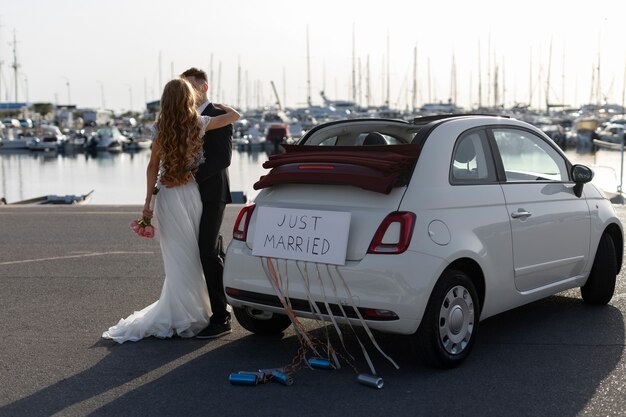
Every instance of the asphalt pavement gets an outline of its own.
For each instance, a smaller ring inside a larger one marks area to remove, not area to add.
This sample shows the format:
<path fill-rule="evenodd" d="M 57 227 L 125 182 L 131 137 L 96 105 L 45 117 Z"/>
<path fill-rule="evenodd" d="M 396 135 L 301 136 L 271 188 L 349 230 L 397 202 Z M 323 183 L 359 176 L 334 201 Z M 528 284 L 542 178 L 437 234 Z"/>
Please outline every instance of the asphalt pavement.
<path fill-rule="evenodd" d="M 354 356 L 341 370 L 300 370 L 294 374 L 295 383 L 289 387 L 273 382 L 255 386 L 230 385 L 230 373 L 285 366 L 297 356 L 299 340 L 291 328 L 279 337 L 254 336 L 234 322 L 233 333 L 213 341 L 174 338 L 166 341 L 152 338 L 121 344 L 101 339 L 101 333 L 121 318 L 154 302 L 159 296 L 164 276 L 158 239 L 140 239 L 128 229 L 128 223 L 139 214 L 139 206 L 0 206 L 0 416 L 444 416 L 626 416 L 626 356 L 625 344 L 626 284 L 622 270 L 612 302 L 608 306 L 593 307 L 583 304 L 577 288 L 482 321 L 477 342 L 468 360 L 456 369 L 444 371 L 421 366 L 408 347 L 409 337 L 375 334 L 380 347 L 400 365 L 398 371 L 360 334 L 344 328 L 346 351 Z M 385 384 L 380 391 L 357 383 L 356 372 L 369 372 L 357 340 L 362 340 Z M 322 339 L 328 334 L 336 347 L 341 346 L 332 327 L 306 319 L 307 330 Z M 226 211 L 223 233 L 227 244 L 240 206 L 231 204 Z M 615 206 L 622 221 L 626 224 L 626 206 Z"/>

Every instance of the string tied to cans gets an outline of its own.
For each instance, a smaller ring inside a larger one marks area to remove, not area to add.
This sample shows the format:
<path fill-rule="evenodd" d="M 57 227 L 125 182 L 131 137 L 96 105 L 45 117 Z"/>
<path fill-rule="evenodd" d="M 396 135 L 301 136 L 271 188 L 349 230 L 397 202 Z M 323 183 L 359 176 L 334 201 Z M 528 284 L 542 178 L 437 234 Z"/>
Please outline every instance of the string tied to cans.
<path fill-rule="evenodd" d="M 257 371 L 241 371 L 229 374 L 229 380 L 232 385 L 237 385 L 254 386 L 270 382 L 275 382 L 285 386 L 290 386 L 294 384 L 293 372 L 286 371 L 285 368 L 272 368 L 270 369 L 260 369 Z M 363 373 L 357 374 L 357 381 L 362 384 L 368 386 L 378 389 L 382 388 L 384 384 L 382 377 Z M 319 358 L 310 358 L 307 363 L 312 369 L 332 370 L 336 369 L 329 359 Z"/>
<path fill-rule="evenodd" d="M 291 364 L 282 368 L 265 369 L 253 372 L 243 371 L 230 375 L 229 379 L 232 385 L 256 385 L 272 381 L 287 386 L 294 384 L 293 372 L 306 367 L 311 369 L 330 370 L 337 370 L 341 368 L 339 356 L 352 368 L 357 375 L 357 381 L 363 385 L 378 389 L 382 388 L 384 384 L 382 377 L 378 376 L 371 359 L 363 343 L 360 339 L 345 311 L 342 302 L 337 302 L 342 317 L 354 334 L 372 374 L 359 373 L 353 363 L 354 357 L 348 351 L 345 345 L 343 334 L 331 309 L 328 301 L 320 267 L 326 268 L 326 281 L 330 283 L 333 297 L 339 301 L 338 288 L 342 289 L 349 306 L 356 314 L 360 325 L 364 329 L 372 344 L 395 368 L 400 369 L 393 359 L 383 352 L 357 307 L 351 292 L 338 267 L 333 265 L 313 263 L 316 269 L 312 277 L 317 279 L 326 314 L 322 312 L 311 292 L 311 278 L 309 274 L 310 262 L 294 261 L 300 275 L 310 308 L 319 321 L 326 321 L 323 316 L 327 315 L 335 329 L 348 358 L 337 352 L 332 345 L 327 330 L 325 343 L 309 334 L 292 309 L 289 294 L 289 282 L 287 278 L 287 260 L 284 260 L 284 274 L 280 273 L 278 259 L 261 257 L 261 262 L 266 275 L 274 290 L 286 314 L 290 319 L 301 346 Z"/>

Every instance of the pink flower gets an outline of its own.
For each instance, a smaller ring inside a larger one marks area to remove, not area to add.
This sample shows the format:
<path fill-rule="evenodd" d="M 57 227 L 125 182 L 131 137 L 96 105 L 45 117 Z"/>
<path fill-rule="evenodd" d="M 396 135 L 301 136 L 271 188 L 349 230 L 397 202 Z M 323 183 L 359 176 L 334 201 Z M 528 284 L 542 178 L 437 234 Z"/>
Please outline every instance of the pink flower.
<path fill-rule="evenodd" d="M 130 223 L 130 227 L 137 235 L 141 237 L 152 238 L 155 236 L 156 231 L 154 227 L 151 223 L 151 218 L 145 217 L 140 219 L 134 220 Z"/>
<path fill-rule="evenodd" d="M 130 223 L 130 227 L 136 234 L 140 226 L 139 225 L 137 220 L 134 220 Z"/>
<path fill-rule="evenodd" d="M 144 230 L 144 234 L 143 236 L 147 238 L 153 238 L 155 234 L 155 230 L 153 226 L 149 225 L 150 226 L 146 226 Z"/>

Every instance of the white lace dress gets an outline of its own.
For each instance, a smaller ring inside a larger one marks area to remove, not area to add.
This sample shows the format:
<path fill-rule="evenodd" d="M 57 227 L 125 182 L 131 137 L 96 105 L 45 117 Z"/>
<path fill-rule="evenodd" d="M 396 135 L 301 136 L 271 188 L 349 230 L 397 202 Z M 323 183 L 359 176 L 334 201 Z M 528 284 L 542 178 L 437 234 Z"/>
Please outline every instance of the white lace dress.
<path fill-rule="evenodd" d="M 123 319 L 103 333 L 102 337 L 122 343 L 126 341 L 136 341 L 149 336 L 168 338 L 176 334 L 182 337 L 192 337 L 207 326 L 211 312 L 209 299 L 201 264 L 198 246 L 199 225 L 202 212 L 202 204 L 197 184 L 194 180 L 176 187 L 161 187 L 155 198 L 154 219 L 164 263 L 165 279 L 160 297 L 157 301 Z M 203 127 L 208 123 L 208 116 L 201 119 Z"/>

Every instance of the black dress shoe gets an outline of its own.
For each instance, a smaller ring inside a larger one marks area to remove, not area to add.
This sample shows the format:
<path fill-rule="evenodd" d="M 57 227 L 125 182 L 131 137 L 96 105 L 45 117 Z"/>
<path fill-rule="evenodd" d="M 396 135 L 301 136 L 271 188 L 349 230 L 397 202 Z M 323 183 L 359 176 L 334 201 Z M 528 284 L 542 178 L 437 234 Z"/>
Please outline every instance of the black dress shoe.
<path fill-rule="evenodd" d="M 232 332 L 232 328 L 231 330 L 230 320 L 228 320 L 224 323 L 211 323 L 204 329 L 195 336 L 198 339 L 208 339 L 217 338 Z"/>

